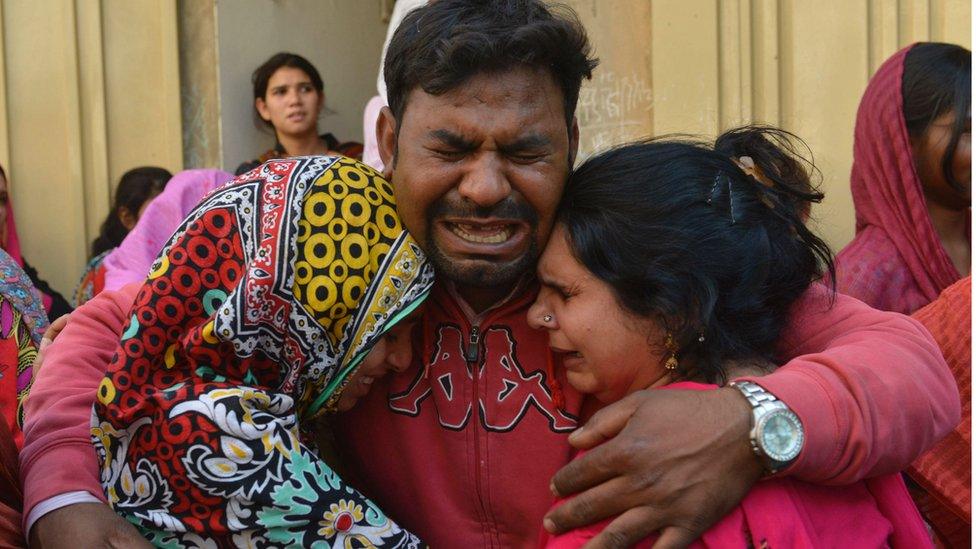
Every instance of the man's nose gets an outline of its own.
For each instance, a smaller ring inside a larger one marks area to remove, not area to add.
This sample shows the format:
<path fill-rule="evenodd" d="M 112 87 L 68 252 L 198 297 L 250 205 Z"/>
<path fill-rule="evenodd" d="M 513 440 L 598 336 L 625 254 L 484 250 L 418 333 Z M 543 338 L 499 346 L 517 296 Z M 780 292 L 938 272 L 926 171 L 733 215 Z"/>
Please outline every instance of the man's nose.
<path fill-rule="evenodd" d="M 458 190 L 462 197 L 481 207 L 488 207 L 493 206 L 508 197 L 513 190 L 504 170 L 503 162 L 494 154 L 485 154 L 472 163 L 459 186 Z"/>

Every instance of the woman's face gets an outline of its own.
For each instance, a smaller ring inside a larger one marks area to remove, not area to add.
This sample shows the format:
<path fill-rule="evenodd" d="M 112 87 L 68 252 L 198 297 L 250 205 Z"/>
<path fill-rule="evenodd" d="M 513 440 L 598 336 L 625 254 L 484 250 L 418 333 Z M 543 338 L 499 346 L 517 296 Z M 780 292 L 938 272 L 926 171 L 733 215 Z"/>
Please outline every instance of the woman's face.
<path fill-rule="evenodd" d="M 362 398 L 367 395 L 374 381 L 393 371 L 403 372 L 410 366 L 413 354 L 411 335 L 411 330 L 415 322 L 415 318 L 407 318 L 400 322 L 386 333 L 373 347 L 360 365 L 351 375 L 336 404 L 336 409 L 341 412 L 348 411 Z"/>
<path fill-rule="evenodd" d="M 967 114 L 964 131 L 951 157 L 951 171 L 954 179 L 964 187 L 962 192 L 952 187 L 947 180 L 942 168 L 942 161 L 951 140 L 956 116 L 954 112 L 948 112 L 934 120 L 921 137 L 912 140 L 912 144 L 916 167 L 927 200 L 935 202 L 945 207 L 956 209 L 969 208 L 971 196 L 971 147 L 970 118 Z"/>
<path fill-rule="evenodd" d="M 255 107 L 262 118 L 271 124 L 279 135 L 296 136 L 305 136 L 311 133 L 317 135 L 317 120 L 322 107 L 324 98 L 314 86 L 311 79 L 303 70 L 292 67 L 281 67 L 275 71 L 269 80 L 265 96 L 255 100 Z"/>
<path fill-rule="evenodd" d="M 155 192 L 144 201 L 134 215 L 128 208 L 122 207 L 117 214 L 122 224 L 128 231 L 132 230 L 141 218 L 148 205 L 161 193 L 159 192 Z"/>
<path fill-rule="evenodd" d="M 668 381 L 665 368 L 664 333 L 655 321 L 637 317 L 620 306 L 609 285 L 596 277 L 575 259 L 569 247 L 565 227 L 557 225 L 538 263 L 538 274 L 542 287 L 536 301 L 528 311 L 528 322 L 532 328 L 547 330 L 551 349 L 565 368 L 569 383 L 580 392 L 593 395 L 603 403 L 615 402 L 632 392 Z"/>

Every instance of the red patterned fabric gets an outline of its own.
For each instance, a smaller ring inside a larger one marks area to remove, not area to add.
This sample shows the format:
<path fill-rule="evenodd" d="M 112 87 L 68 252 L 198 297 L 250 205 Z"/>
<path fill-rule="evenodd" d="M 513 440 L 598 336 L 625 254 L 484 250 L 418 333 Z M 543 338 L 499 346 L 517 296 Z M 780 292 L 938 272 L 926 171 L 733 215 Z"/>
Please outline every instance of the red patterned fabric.
<path fill-rule="evenodd" d="M 926 496 L 917 501 L 921 510 L 943 543 L 950 547 L 969 547 L 971 536 L 971 283 L 971 277 L 966 277 L 945 290 L 937 300 L 912 315 L 929 330 L 939 345 L 958 384 L 962 408 L 962 419 L 953 431 L 911 465 L 908 475 L 926 490 Z"/>
<path fill-rule="evenodd" d="M 370 501 L 350 487 L 301 441 L 299 424 L 332 407 L 363 358 L 386 331 L 422 303 L 433 281 L 433 269 L 396 216 L 392 186 L 373 170 L 346 157 L 312 156 L 270 161 L 213 192 L 193 210 L 162 251 L 135 301 L 117 353 L 100 385 L 92 421 L 93 441 L 102 463 L 101 482 L 111 506 L 158 546 L 269 547 L 352 546 L 420 547 L 421 541 L 392 522 Z"/>
<path fill-rule="evenodd" d="M 915 166 L 903 113 L 902 78 L 905 57 L 912 45 L 895 54 L 881 66 L 870 82 L 859 106 L 856 122 L 851 187 L 856 213 L 856 237 L 838 254 L 836 262 L 838 290 L 861 300 L 876 308 L 909 314 L 937 298 L 941 291 L 961 277 L 944 249 L 931 221 Z"/>

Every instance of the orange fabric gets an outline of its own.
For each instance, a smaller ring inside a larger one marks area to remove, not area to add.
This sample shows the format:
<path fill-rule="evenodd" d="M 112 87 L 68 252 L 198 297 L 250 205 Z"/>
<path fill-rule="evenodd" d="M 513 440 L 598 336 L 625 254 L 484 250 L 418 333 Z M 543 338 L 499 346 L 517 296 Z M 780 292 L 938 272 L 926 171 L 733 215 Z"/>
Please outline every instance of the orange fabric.
<path fill-rule="evenodd" d="M 962 419 L 955 429 L 912 464 L 908 471 L 911 478 L 924 488 L 928 494 L 916 502 L 943 543 L 951 547 L 969 547 L 971 518 L 971 277 L 966 277 L 943 291 L 939 298 L 913 315 L 929 330 L 939 345 L 958 385 L 962 409 Z"/>

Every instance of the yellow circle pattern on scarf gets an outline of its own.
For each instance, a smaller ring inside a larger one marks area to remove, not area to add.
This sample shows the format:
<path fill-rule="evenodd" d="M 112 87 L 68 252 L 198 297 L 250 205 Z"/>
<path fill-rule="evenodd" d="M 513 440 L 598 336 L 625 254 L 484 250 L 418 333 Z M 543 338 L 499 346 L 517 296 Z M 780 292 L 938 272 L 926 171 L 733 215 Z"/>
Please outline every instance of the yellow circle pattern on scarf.
<path fill-rule="evenodd" d="M 350 311 L 357 308 L 381 262 L 391 250 L 391 244 L 402 232 L 402 226 L 395 212 L 391 186 L 377 173 L 351 161 L 340 160 L 313 182 L 303 205 L 304 214 L 298 230 L 294 294 L 325 329 L 334 343 L 342 340 Z"/>

